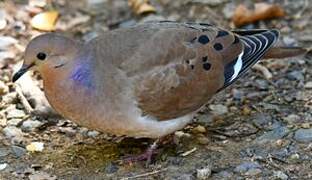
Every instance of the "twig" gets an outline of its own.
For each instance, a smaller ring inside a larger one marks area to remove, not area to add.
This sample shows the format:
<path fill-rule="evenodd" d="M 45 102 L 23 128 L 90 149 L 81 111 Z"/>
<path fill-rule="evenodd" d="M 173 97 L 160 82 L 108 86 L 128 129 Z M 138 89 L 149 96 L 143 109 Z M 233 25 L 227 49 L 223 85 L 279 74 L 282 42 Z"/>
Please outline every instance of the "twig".
<path fill-rule="evenodd" d="M 34 110 L 31 106 L 26 98 L 23 93 L 19 85 L 16 85 L 16 88 L 15 88 L 19 98 L 25 109 L 28 114 L 32 113 Z"/>
<path fill-rule="evenodd" d="M 273 77 L 271 72 L 264 66 L 259 64 L 257 64 L 253 66 L 253 69 L 260 71 L 264 76 L 265 78 L 269 80 L 270 79 Z"/>
<path fill-rule="evenodd" d="M 121 180 L 126 180 L 140 178 L 149 176 L 154 175 L 167 170 L 166 167 L 165 169 L 157 170 L 150 172 L 142 174 L 136 175 L 134 176 L 121 178 Z"/>
<path fill-rule="evenodd" d="M 195 146 L 194 148 L 181 154 L 181 156 L 185 157 L 186 156 L 187 156 L 192 153 L 196 151 L 197 149 Z"/>

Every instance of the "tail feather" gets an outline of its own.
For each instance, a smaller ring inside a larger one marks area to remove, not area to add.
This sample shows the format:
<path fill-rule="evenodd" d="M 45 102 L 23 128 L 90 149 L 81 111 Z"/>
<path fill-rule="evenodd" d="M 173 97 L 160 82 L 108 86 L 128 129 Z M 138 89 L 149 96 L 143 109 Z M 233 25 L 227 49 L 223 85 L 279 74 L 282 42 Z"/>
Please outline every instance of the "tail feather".
<path fill-rule="evenodd" d="M 308 51 L 308 50 L 301 47 L 272 47 L 264 54 L 263 59 L 276 58 L 282 58 L 293 57 L 303 55 L 307 53 Z"/>

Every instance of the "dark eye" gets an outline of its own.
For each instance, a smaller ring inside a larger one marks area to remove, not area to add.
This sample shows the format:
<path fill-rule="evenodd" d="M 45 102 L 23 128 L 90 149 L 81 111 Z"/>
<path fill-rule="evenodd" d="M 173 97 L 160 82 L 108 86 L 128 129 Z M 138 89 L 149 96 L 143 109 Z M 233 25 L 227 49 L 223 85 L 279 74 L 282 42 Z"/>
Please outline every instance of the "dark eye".
<path fill-rule="evenodd" d="M 40 51 L 37 55 L 37 58 L 40 60 L 45 60 L 46 58 L 46 54 L 41 52 Z"/>

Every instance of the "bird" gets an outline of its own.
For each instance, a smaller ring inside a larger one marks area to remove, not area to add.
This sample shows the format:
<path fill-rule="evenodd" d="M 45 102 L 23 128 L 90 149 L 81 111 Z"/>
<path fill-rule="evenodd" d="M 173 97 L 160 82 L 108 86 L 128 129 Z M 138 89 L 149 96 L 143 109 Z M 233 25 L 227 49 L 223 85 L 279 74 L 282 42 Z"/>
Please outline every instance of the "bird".
<path fill-rule="evenodd" d="M 191 122 L 196 112 L 206 105 L 213 96 L 235 82 L 262 58 L 280 58 L 299 55 L 306 51 L 302 48 L 289 48 L 275 47 L 280 32 L 276 29 L 228 30 L 206 23 L 189 23 L 165 21 L 153 21 L 105 32 L 99 36 L 85 43 L 75 40 L 57 33 L 48 33 L 40 35 L 31 40 L 25 51 L 23 64 L 20 70 L 13 75 L 13 82 L 17 81 L 24 73 L 31 69 L 39 72 L 42 76 L 44 92 L 51 106 L 61 115 L 82 126 L 102 132 L 139 138 L 144 137 L 158 139 L 181 129 Z"/>

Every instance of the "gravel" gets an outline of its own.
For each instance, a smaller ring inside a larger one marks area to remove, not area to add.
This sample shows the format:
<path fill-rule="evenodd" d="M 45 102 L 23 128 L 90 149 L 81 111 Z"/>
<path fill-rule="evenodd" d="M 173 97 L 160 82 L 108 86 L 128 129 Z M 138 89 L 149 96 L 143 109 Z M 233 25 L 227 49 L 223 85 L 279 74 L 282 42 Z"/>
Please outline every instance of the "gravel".
<path fill-rule="evenodd" d="M 296 131 L 294 137 L 295 140 L 299 142 L 306 143 L 312 142 L 312 129 L 300 129 Z"/>

